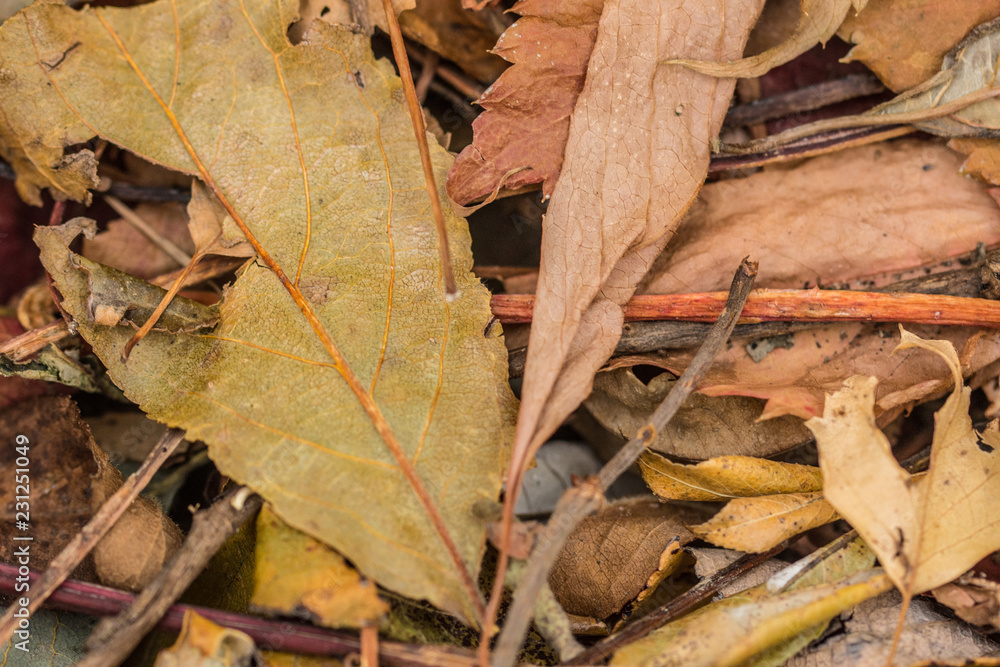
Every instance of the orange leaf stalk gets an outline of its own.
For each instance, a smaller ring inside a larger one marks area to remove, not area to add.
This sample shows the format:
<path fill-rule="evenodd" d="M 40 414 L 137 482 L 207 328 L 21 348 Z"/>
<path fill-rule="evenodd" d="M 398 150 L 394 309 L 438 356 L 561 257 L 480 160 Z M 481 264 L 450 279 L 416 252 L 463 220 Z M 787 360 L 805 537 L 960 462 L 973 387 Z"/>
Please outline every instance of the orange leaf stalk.
<path fill-rule="evenodd" d="M 807 290 L 755 290 L 748 298 L 740 320 L 741 324 L 768 321 L 807 321 L 824 322 L 857 321 L 952 325 L 1000 328 L 1000 302 L 987 299 L 925 294 L 821 290 L 815 288 Z M 727 292 L 634 296 L 624 308 L 626 321 L 648 321 L 671 320 L 713 322 L 721 312 L 727 297 Z M 517 294 L 513 295 L 494 295 L 491 300 L 493 315 L 502 323 L 531 323 L 534 295 Z"/>

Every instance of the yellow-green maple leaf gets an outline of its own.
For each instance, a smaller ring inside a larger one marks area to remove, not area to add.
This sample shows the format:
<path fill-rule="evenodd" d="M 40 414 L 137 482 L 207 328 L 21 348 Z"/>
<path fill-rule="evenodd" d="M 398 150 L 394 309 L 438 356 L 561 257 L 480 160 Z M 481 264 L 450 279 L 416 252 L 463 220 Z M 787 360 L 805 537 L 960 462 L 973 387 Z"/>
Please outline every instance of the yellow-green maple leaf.
<path fill-rule="evenodd" d="M 75 11 L 60 4 L 35 4 L 0 28 L 0 113 L 16 116 L 18 100 L 31 95 L 34 117 L 18 116 L 18 141 L 29 146 L 34 137 L 52 137 L 50 123 L 71 114 L 76 124 L 61 136 L 98 135 L 158 163 L 200 176 L 244 231 L 259 254 L 224 295 L 218 327 L 210 333 L 149 334 L 124 366 L 118 358 L 132 328 L 99 326 L 87 318 L 85 274 L 73 265 L 61 230 L 39 230 L 43 258 L 82 334 L 106 363 L 111 376 L 148 414 L 206 442 L 221 471 L 257 489 L 286 521 L 334 546 L 377 582 L 474 620 L 478 609 L 472 588 L 484 544 L 484 525 L 472 513 L 473 504 L 498 495 L 513 402 L 506 380 L 504 345 L 484 327 L 489 317 L 488 295 L 472 274 L 467 229 L 452 215 L 448 224 L 460 294 L 447 300 L 438 264 L 437 239 L 401 85 L 388 62 L 375 60 L 364 37 L 318 22 L 300 45 L 289 44 L 285 31 L 296 15 L 297 1 L 163 0 L 130 9 L 98 8 Z M 440 183 L 451 160 L 436 146 L 433 155 Z"/>

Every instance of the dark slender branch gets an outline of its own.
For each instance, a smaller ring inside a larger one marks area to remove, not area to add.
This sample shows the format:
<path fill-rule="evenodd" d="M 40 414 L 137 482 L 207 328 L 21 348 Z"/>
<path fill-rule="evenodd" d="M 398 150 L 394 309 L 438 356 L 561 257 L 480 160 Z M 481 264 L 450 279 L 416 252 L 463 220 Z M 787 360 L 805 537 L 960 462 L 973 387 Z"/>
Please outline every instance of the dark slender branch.
<path fill-rule="evenodd" d="M 803 88 L 790 91 L 731 108 L 727 114 L 724 122 L 726 126 L 733 127 L 757 124 L 798 113 L 810 111 L 833 104 L 857 98 L 878 94 L 887 90 L 873 74 L 853 74 L 840 79 L 831 80 Z"/>
<path fill-rule="evenodd" d="M 96 628 L 86 643 L 88 655 L 77 664 L 81 667 L 101 667 L 121 664 L 149 631 L 153 629 L 167 610 L 193 582 L 230 535 L 258 512 L 262 502 L 260 496 L 251 493 L 247 487 L 239 487 L 228 492 L 208 509 L 198 512 L 194 517 L 192 527 L 183 545 L 169 562 L 146 587 L 127 610 L 118 616 L 104 620 Z"/>
<path fill-rule="evenodd" d="M 358 635 L 279 619 L 268 619 L 190 605 L 177 604 L 170 607 L 156 626 L 159 630 L 176 633 L 180 631 L 185 613 L 192 611 L 222 626 L 245 632 L 263 649 L 324 656 L 342 656 L 359 653 L 361 648 Z M 95 584 L 72 580 L 67 580 L 50 597 L 46 606 L 72 612 L 100 616 L 112 616 L 125 610 L 135 601 L 136 595 Z M 473 651 L 448 646 L 418 645 L 382 641 L 379 646 L 380 659 L 386 664 L 406 665 L 473 667 L 477 664 Z M 16 566 L 0 562 L 0 593 L 14 594 L 19 574 Z M 35 583 L 42 575 L 36 571 L 30 571 L 29 580 Z"/>
<path fill-rule="evenodd" d="M 604 493 L 617 478 L 636 461 L 639 456 L 673 417 L 707 371 L 718 353 L 725 345 L 752 288 L 758 265 L 744 259 L 734 278 L 725 307 L 689 366 L 668 395 L 652 415 L 649 423 L 608 462 L 596 477 L 591 477 L 564 493 L 528 561 L 526 570 L 516 591 L 503 629 L 497 642 L 493 660 L 494 667 L 507 667 L 514 662 L 530 623 L 535 600 L 566 540 L 583 518 L 600 508 L 604 501 Z"/>

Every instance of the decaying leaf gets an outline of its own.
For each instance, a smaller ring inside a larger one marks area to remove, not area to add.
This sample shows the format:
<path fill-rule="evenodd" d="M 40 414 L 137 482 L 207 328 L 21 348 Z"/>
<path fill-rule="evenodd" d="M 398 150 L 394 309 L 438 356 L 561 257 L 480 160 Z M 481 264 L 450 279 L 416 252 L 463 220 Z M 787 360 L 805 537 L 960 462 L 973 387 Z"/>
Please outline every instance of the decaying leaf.
<path fill-rule="evenodd" d="M 235 665 L 259 663 L 260 657 L 252 638 L 244 632 L 220 626 L 188 609 L 185 613 L 182 630 L 176 641 L 171 647 L 160 652 L 153 667 L 228 667 Z"/>
<path fill-rule="evenodd" d="M 785 417 L 758 422 L 764 403 L 758 399 L 747 397 L 712 397 L 696 394 L 690 397 L 650 447 L 656 451 L 689 460 L 701 460 L 728 454 L 752 456 L 768 456 L 789 450 L 811 438 L 799 418 Z M 676 383 L 669 374 L 658 375 L 647 384 L 638 379 L 629 367 L 598 373 L 594 380 L 594 387 L 584 404 L 589 412 L 608 430 L 630 440 L 649 422 L 649 417 Z"/>
<path fill-rule="evenodd" d="M 147 280 L 177 268 L 178 263 L 135 227 L 123 219 L 117 219 L 108 223 L 106 230 L 98 234 L 92 239 L 85 239 L 81 254 L 93 261 Z M 182 205 L 173 202 L 154 204 L 141 204 L 135 208 L 134 213 L 165 238 L 189 254 L 194 253 L 194 246 L 187 230 L 187 216 Z"/>
<path fill-rule="evenodd" d="M 815 628 L 839 613 L 890 589 L 892 583 L 878 570 L 858 571 L 871 566 L 870 554 L 858 554 L 835 572 L 825 572 L 822 567 L 783 590 L 772 592 L 767 584 L 711 604 L 672 622 L 616 653 L 610 664 L 633 667 L 704 666 L 721 667 L 732 665 L 780 665 L 817 636 Z"/>
<path fill-rule="evenodd" d="M 973 27 L 1000 15 L 1000 4 L 995 0 L 966 0 L 959 6 L 934 0 L 870 0 L 863 12 L 853 14 L 849 12 L 837 32 L 838 37 L 855 44 L 843 61 L 860 61 L 873 71 L 886 86 L 897 93 L 918 85 L 938 72 L 945 54 L 961 40 Z"/>
<path fill-rule="evenodd" d="M 790 414 L 807 419 L 822 414 L 826 394 L 837 391 L 845 377 L 860 373 L 874 374 L 881 379 L 877 392 L 876 415 L 881 419 L 892 418 L 917 402 L 939 394 L 950 386 L 950 372 L 934 360 L 908 350 L 890 357 L 892 337 L 896 334 L 892 325 L 849 323 L 797 332 L 785 339 L 760 360 L 744 346 L 734 346 L 720 354 L 698 388 L 699 392 L 711 396 L 735 394 L 767 399 L 761 419 Z M 985 368 L 1000 358 L 1000 335 L 993 331 L 959 327 L 916 326 L 912 329 L 927 338 L 947 339 L 962 351 L 962 358 L 967 360 L 970 374 Z M 612 366 L 643 364 L 655 365 L 679 375 L 687 366 L 694 352 L 679 352 L 666 355 L 639 355 L 614 359 Z"/>
<path fill-rule="evenodd" d="M 945 147 L 929 141 L 900 140 L 895 142 L 864 146 L 810 159 L 792 168 L 771 168 L 742 179 L 733 179 L 707 184 L 668 248 L 660 256 L 642 288 L 642 293 L 663 294 L 727 290 L 731 278 L 717 268 L 736 264 L 748 254 L 761 262 L 755 286 L 773 288 L 796 288 L 864 280 L 886 283 L 897 279 L 893 274 L 952 259 L 970 251 L 981 241 L 989 247 L 1000 243 L 1000 211 L 985 187 L 959 174 L 961 158 Z"/>
<path fill-rule="evenodd" d="M 718 546 L 748 552 L 764 552 L 785 540 L 809 530 L 826 524 L 841 518 L 820 492 L 794 493 L 734 499 L 707 522 L 689 527 L 696 535 Z"/>
<path fill-rule="evenodd" d="M 700 190 L 707 172 L 711 143 L 720 129 L 735 82 L 714 79 L 682 67 L 659 65 L 667 55 L 716 60 L 737 57 L 763 4 L 757 0 L 666 0 L 652 5 L 636 0 L 619 0 L 605 5 L 583 90 L 573 112 L 562 171 L 545 218 L 540 270 L 522 392 L 522 401 L 508 479 L 508 489 L 516 489 L 532 455 L 569 413 L 588 396 L 595 372 L 611 355 L 622 331 L 622 309 Z M 507 494 L 512 503 L 516 492 Z"/>
<path fill-rule="evenodd" d="M 759 77 L 770 70 L 795 58 L 819 43 L 825 44 L 836 32 L 852 7 L 859 13 L 869 0 L 801 0 L 801 14 L 797 28 L 790 38 L 778 45 L 760 54 L 734 61 L 713 61 L 671 57 L 667 64 L 679 64 L 710 76 L 748 78 Z"/>
<path fill-rule="evenodd" d="M 303 613 L 312 621 L 328 627 L 346 627 L 357 628 L 375 623 L 388 609 L 388 605 L 379 598 L 374 584 L 364 580 L 339 554 L 310 537 L 288 526 L 283 522 L 265 505 L 257 519 L 257 534 L 254 594 L 251 603 L 272 612 L 287 615 L 299 615 Z"/>
<path fill-rule="evenodd" d="M 111 494 L 121 486 L 124 478 L 94 441 L 75 404 L 67 397 L 41 398 L 9 409 L 0 416 L 0 435 L 12 445 L 0 452 L 0 463 L 5 470 L 14 470 L 17 453 L 13 445 L 18 435 L 27 437 L 31 464 L 29 485 L 33 490 L 29 521 L 32 538 L 32 566 L 41 569 L 67 545 Z M 140 589 L 152 579 L 181 544 L 182 534 L 155 502 L 140 496 L 128 509 L 75 572 L 76 576 L 89 580 L 98 580 L 107 585 L 134 590 Z M 18 534 L 14 523 L 19 519 L 14 495 L 25 495 L 16 488 L 14 476 L 0 481 L 0 496 L 5 504 L 0 509 L 0 527 L 6 535 Z M 17 542 L 0 545 L 0 560 L 10 562 Z"/>
<path fill-rule="evenodd" d="M 20 667 L 72 667 L 85 657 L 84 643 L 98 622 L 97 618 L 87 615 L 47 609 L 42 608 L 31 615 L 31 630 L 26 661 L 19 663 L 14 663 L 13 658 L 23 655 L 14 645 L 20 643 L 16 636 L 5 646 L 0 646 L 0 654 L 8 657 L 8 664 L 16 664 Z M 6 607 L 0 607 L 0 612 L 5 611 Z"/>
<path fill-rule="evenodd" d="M 190 236 L 198 252 L 208 254 L 235 257 L 253 257 L 255 252 L 222 204 L 199 180 L 192 183 L 192 198 L 187 208 Z"/>
<path fill-rule="evenodd" d="M 953 582 L 934 589 L 933 594 L 936 600 L 954 610 L 955 614 L 968 623 L 1000 629 L 1000 583 L 983 577 L 978 577 L 968 573 Z"/>
<path fill-rule="evenodd" d="M 683 546 L 694 538 L 685 527 L 676 508 L 645 499 L 636 499 L 612 504 L 597 514 L 583 520 L 568 540 L 553 568 L 549 581 L 552 590 L 560 604 L 568 613 L 602 620 L 616 613 L 647 590 L 653 589 L 680 564 Z"/>
<path fill-rule="evenodd" d="M 963 384 L 961 364 L 952 344 L 946 341 L 924 340 L 904 330 L 899 347 L 930 350 L 947 362 L 955 388 L 936 416 L 929 472 L 919 478 L 913 478 L 895 462 L 887 439 L 874 424 L 875 377 L 854 376 L 845 381 L 844 388 L 828 398 L 823 417 L 811 419 L 806 425 L 816 434 L 824 480 L 824 495 L 870 544 L 894 584 L 907 594 L 917 594 L 951 581 L 1000 546 L 1000 517 L 983 509 L 1000 504 L 1000 425 L 993 421 L 982 434 L 973 430 L 968 412 L 971 390 Z"/>
<path fill-rule="evenodd" d="M 960 169 L 961 173 L 971 176 L 992 185 L 1000 185 L 1000 141 L 993 138 L 974 138 L 957 138 L 949 140 L 948 147 L 967 156 Z"/>
<path fill-rule="evenodd" d="M 1000 650 L 1000 644 L 978 632 L 972 631 L 966 624 L 943 613 L 940 607 L 929 600 L 918 598 L 912 601 L 893 664 L 914 667 L 995 667 L 996 658 L 981 658 L 982 662 L 976 659 Z M 854 667 L 884 667 L 900 613 L 901 597 L 897 592 L 890 590 L 887 594 L 862 602 L 849 613 L 842 616 L 842 625 L 838 632 L 815 644 L 785 663 L 785 667 L 837 667 L 848 664 Z"/>
<path fill-rule="evenodd" d="M 451 198 L 463 205 L 490 194 L 501 185 L 511 190 L 539 182 L 546 196 L 552 195 L 562 164 L 573 110 L 583 85 L 604 0 L 521 0 L 511 10 L 522 15 L 498 40 L 494 52 L 512 64 L 477 101 L 484 111 L 473 123 L 474 139 L 458 156 L 448 175 L 448 191 Z"/>
<path fill-rule="evenodd" d="M 943 59 L 941 70 L 937 75 L 868 112 L 873 115 L 882 115 L 932 111 L 947 104 L 960 102 L 961 98 L 979 93 L 987 93 L 994 87 L 998 71 L 995 55 L 1000 45 L 1000 21 L 994 20 L 982 25 L 974 31 Z M 1000 127 L 1000 106 L 993 97 L 967 105 L 945 116 L 927 119 L 914 123 L 920 130 L 947 137 L 993 136 Z"/>
<path fill-rule="evenodd" d="M 25 399 L 45 394 L 50 388 L 38 380 L 48 379 L 46 372 L 48 368 L 44 367 L 41 362 L 35 364 L 33 370 L 39 375 L 31 375 L 22 364 L 16 364 L 5 355 L 0 355 L 0 402 L 0 410 Z M 8 317 L 0 317 L 0 343 L 4 342 L 25 332 L 16 319 Z"/>
<path fill-rule="evenodd" d="M 653 452 L 645 452 L 638 461 L 643 478 L 657 496 L 664 500 L 722 501 L 740 498 L 792 493 L 808 493 L 822 490 L 822 478 L 819 469 L 815 467 L 743 456 L 724 456 L 710 459 L 696 465 L 677 464 Z"/>
<path fill-rule="evenodd" d="M 460 287 L 457 300 L 446 300 L 428 197 L 400 85 L 388 62 L 375 62 L 364 36 L 316 21 L 299 45 L 291 46 L 285 34 L 298 2 L 248 4 L 227 0 L 182 0 L 129 8 L 72 9 L 52 4 L 37 5 L 3 24 L 3 69 L 18 74 L 0 82 L 0 107 L 29 93 L 38 106 L 19 136 L 44 138 L 51 122 L 81 125 L 147 159 L 201 177 L 261 257 L 244 268 L 220 304 L 220 323 L 210 335 L 153 333 L 133 350 L 127 368 L 119 358 L 131 328 L 94 325 L 87 318 L 88 276 L 73 265 L 55 227 L 40 230 L 38 238 L 67 310 L 127 395 L 155 418 L 186 429 L 190 438 L 204 440 L 222 472 L 251 486 L 267 498 L 284 521 L 329 543 L 380 584 L 472 619 L 477 616 L 473 583 L 484 545 L 485 526 L 471 511 L 477 500 L 496 500 L 513 397 L 507 387 L 503 344 L 482 329 L 489 318 L 488 295 L 471 273 L 467 230 L 452 216 L 447 226 Z M 448 157 L 431 145 L 440 183 Z"/>

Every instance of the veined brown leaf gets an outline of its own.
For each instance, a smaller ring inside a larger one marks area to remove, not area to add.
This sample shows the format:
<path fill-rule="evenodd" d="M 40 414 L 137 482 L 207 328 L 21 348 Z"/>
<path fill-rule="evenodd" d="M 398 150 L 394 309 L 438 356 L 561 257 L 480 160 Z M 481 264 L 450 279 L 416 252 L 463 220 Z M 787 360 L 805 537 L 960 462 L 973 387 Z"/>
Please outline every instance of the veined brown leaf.
<path fill-rule="evenodd" d="M 112 378 L 152 417 L 187 430 L 188 438 L 205 440 L 219 469 L 262 493 L 286 522 L 331 544 L 377 582 L 411 597 L 424 598 L 469 620 L 479 615 L 475 578 L 484 544 L 485 526 L 471 512 L 475 502 L 498 496 L 513 399 L 506 382 L 504 349 L 497 336 L 482 333 L 489 314 L 488 295 L 472 275 L 468 232 L 457 218 L 449 216 L 448 231 L 461 293 L 446 300 L 428 197 L 399 81 L 388 62 L 375 61 L 364 37 L 317 21 L 298 46 L 290 45 L 285 32 L 296 13 L 296 0 L 265 3 L 228 0 L 165 0 L 125 10 L 104 8 L 75 11 L 58 4 L 38 4 L 6 22 L 0 32 L 0 108 L 5 113 L 29 96 L 36 114 L 19 116 L 18 142 L 51 146 L 96 134 L 160 164 L 198 175 L 244 233 L 258 255 L 224 294 L 218 327 L 208 334 L 149 334 L 124 366 L 119 357 L 131 328 L 98 326 L 86 315 L 87 275 L 73 266 L 62 229 L 39 230 L 45 261 L 82 333 L 105 362 Z M 443 183 L 448 157 L 432 146 L 439 182 Z"/>

